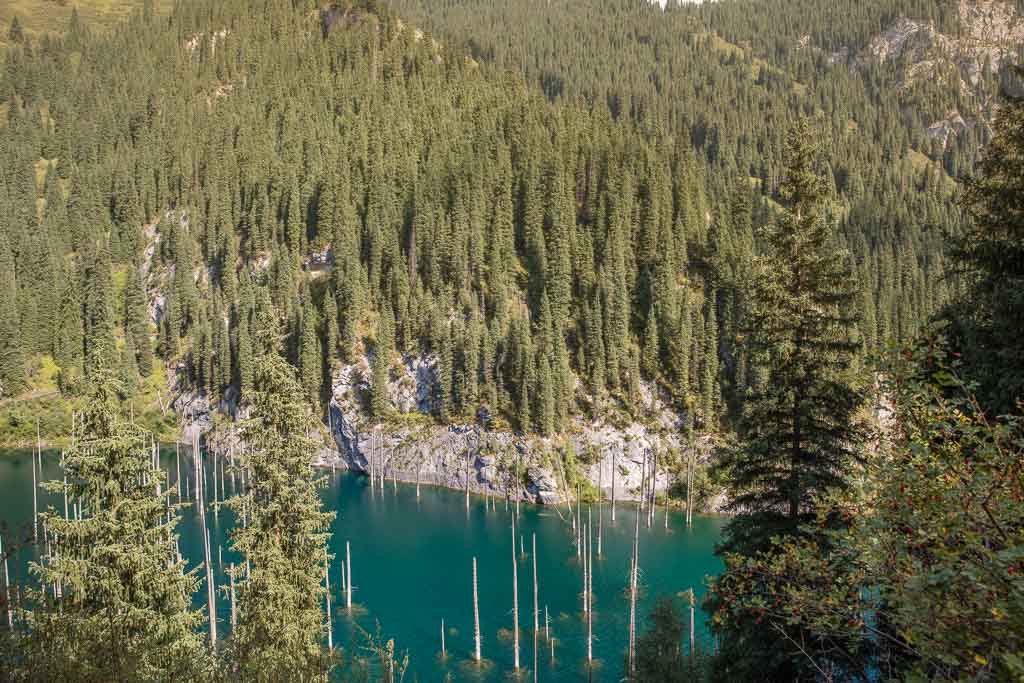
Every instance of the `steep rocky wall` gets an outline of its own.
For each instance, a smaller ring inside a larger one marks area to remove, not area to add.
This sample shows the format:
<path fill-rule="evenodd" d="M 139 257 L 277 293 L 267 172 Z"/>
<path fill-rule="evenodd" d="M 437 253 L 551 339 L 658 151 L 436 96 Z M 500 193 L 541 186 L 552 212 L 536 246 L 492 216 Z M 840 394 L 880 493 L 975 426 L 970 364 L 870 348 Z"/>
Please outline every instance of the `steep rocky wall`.
<path fill-rule="evenodd" d="M 676 484 L 676 473 L 664 463 L 669 452 L 676 463 L 685 462 L 691 452 L 680 438 L 680 418 L 659 401 L 646 386 L 641 395 L 651 417 L 648 424 L 634 422 L 621 427 L 576 419 L 568 433 L 552 439 L 484 428 L 475 424 L 441 425 L 433 417 L 437 392 L 436 358 L 408 356 L 393 365 L 388 389 L 393 419 L 378 425 L 367 414 L 371 385 L 370 359 L 365 357 L 336 369 L 324 432 L 325 444 L 317 456 L 318 467 L 342 468 L 366 474 L 383 471 L 386 478 L 463 490 L 467 488 L 475 495 L 508 496 L 547 505 L 565 502 L 567 490 L 581 484 L 588 489 L 601 488 L 608 499 L 614 494 L 617 500 L 630 501 L 638 499 L 646 456 L 649 468 L 656 454 L 658 461 L 654 490 L 660 495 Z M 215 406 L 204 396 L 183 389 L 172 404 L 181 421 L 181 440 L 188 444 L 197 436 L 211 448 L 223 451 L 246 448 L 230 415 L 244 420 L 246 406 L 238 406 L 232 392 Z M 707 463 L 711 452 L 711 440 L 701 437 L 694 446 L 699 463 Z M 717 511 L 724 501 L 714 500 L 709 509 Z M 576 464 L 566 472 L 566 459 Z"/>
<path fill-rule="evenodd" d="M 336 449 L 325 449 L 320 455 L 321 466 L 343 467 L 368 474 L 371 466 L 402 481 L 427 483 L 463 490 L 468 486 L 473 493 L 518 496 L 542 504 L 556 504 L 565 500 L 568 483 L 581 479 L 603 489 L 606 497 L 611 497 L 613 481 L 617 500 L 635 500 L 639 494 L 645 458 L 657 453 L 662 460 L 655 477 L 655 490 L 661 494 L 675 484 L 675 475 L 665 467 L 664 454 L 671 450 L 677 459 L 690 457 L 678 436 L 680 420 L 645 389 L 644 398 L 654 417 L 649 425 L 634 422 L 623 427 L 577 420 L 570 433 L 556 439 L 486 430 L 477 425 L 437 425 L 428 417 L 433 411 L 437 387 L 435 358 L 405 357 L 399 367 L 392 367 L 389 394 L 393 410 L 400 420 L 377 426 L 365 414 L 371 388 L 369 361 L 364 358 L 335 372 L 328 424 Z M 573 472 L 567 472 L 557 450 L 571 449 L 578 464 Z M 700 462 L 709 458 L 709 440 L 701 439 L 696 446 Z"/>

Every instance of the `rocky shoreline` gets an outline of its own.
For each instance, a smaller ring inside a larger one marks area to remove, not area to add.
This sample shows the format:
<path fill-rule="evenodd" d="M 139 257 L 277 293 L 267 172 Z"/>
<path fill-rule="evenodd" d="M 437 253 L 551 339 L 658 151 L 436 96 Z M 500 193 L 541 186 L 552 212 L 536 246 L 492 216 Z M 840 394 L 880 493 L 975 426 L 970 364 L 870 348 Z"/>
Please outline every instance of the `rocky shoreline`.
<path fill-rule="evenodd" d="M 657 457 L 654 487 L 658 499 L 667 499 L 670 488 L 685 487 L 685 464 L 694 450 L 699 468 L 708 465 L 714 447 L 710 437 L 696 438 L 692 449 L 682 441 L 682 419 L 644 388 L 648 424 L 633 421 L 622 427 L 575 418 L 568 433 L 551 438 L 487 429 L 475 424 L 440 425 L 433 418 L 436 381 L 433 358 L 405 357 L 392 368 L 389 394 L 395 419 L 379 425 L 372 422 L 364 409 L 370 389 L 369 361 L 365 357 L 334 372 L 331 398 L 323 432 L 324 446 L 317 455 L 315 466 L 370 474 L 372 469 L 389 480 L 438 486 L 484 495 L 518 498 L 543 505 L 555 505 L 576 497 L 578 488 L 592 497 L 600 488 L 605 499 L 615 498 L 622 501 L 637 500 L 646 459 L 648 468 Z M 182 423 L 182 439 L 187 443 L 198 435 L 219 450 L 242 446 L 234 428 L 214 429 L 221 415 L 245 416 L 229 397 L 213 407 L 205 398 L 185 391 L 173 403 Z M 720 512 L 726 500 L 720 493 L 705 500 L 701 512 Z"/>

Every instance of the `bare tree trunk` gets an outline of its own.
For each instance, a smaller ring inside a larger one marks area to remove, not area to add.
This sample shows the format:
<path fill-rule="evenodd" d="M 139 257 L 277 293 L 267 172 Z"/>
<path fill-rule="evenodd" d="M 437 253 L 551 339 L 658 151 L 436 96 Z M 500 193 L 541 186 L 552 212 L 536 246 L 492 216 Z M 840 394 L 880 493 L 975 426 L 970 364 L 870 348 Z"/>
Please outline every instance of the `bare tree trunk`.
<path fill-rule="evenodd" d="M 532 549 L 533 571 L 534 623 L 534 632 L 536 633 L 539 629 L 539 611 L 538 588 L 537 565 L 536 534 L 532 533 Z"/>
<path fill-rule="evenodd" d="M 630 605 L 629 628 L 629 648 L 628 657 L 630 678 L 636 671 L 635 653 L 636 627 L 636 612 L 637 590 L 638 566 L 639 540 L 640 517 L 641 511 L 639 501 L 637 506 L 633 547 L 633 554 L 630 581 Z"/>
<path fill-rule="evenodd" d="M 346 607 L 349 612 L 351 612 L 352 604 L 352 593 L 353 589 L 351 559 L 350 542 L 346 540 L 346 577 L 347 581 L 346 602 Z"/>
<path fill-rule="evenodd" d="M 588 601 L 589 597 L 587 589 L 587 570 L 588 572 L 587 562 L 586 541 L 587 535 L 586 525 L 581 525 L 580 542 L 582 557 L 582 570 L 583 590 L 582 594 L 583 602 L 583 612 L 585 616 L 589 610 Z"/>
<path fill-rule="evenodd" d="M 37 480 L 36 465 L 36 454 L 32 454 L 32 461 L 33 491 L 33 541 L 38 543 L 38 502 L 37 497 L 38 481 L 42 476 L 41 466 Z M 37 454 L 40 449 L 39 422 L 38 417 L 36 421 L 37 431 Z"/>
<path fill-rule="evenodd" d="M 597 542 L 597 551 L 598 557 L 602 557 L 603 524 L 603 500 L 604 496 L 603 485 L 603 462 L 599 469 L 599 518 Z"/>
<path fill-rule="evenodd" d="M 534 620 L 533 639 L 534 661 L 534 681 L 536 683 L 538 674 L 538 648 L 539 626 L 539 607 L 538 590 L 537 567 L 536 533 L 532 533 L 532 540 L 533 581 L 533 594 Z"/>
<path fill-rule="evenodd" d="M 592 663 L 593 621 L 593 603 L 592 605 L 593 593 L 592 587 L 593 581 L 593 570 L 592 563 L 593 557 L 592 530 L 592 526 L 588 525 L 588 538 L 587 543 L 588 561 L 587 584 L 588 606 L 587 617 L 588 623 L 587 646 L 587 655 L 588 663 Z"/>
<path fill-rule="evenodd" d="M 613 449 L 612 478 L 611 505 L 611 520 L 614 525 L 616 519 L 616 486 L 617 454 Z"/>
<path fill-rule="evenodd" d="M 236 599 L 235 586 L 235 567 L 234 563 L 231 563 L 229 572 L 230 584 L 231 619 L 230 623 L 233 631 L 237 623 Z"/>
<path fill-rule="evenodd" d="M 327 631 L 328 647 L 329 651 L 333 651 L 333 629 L 330 590 L 329 569 L 329 558 L 325 549 L 324 575 L 325 579 L 325 593 L 327 625 Z"/>
<path fill-rule="evenodd" d="M 472 563 L 473 575 L 473 598 L 474 620 L 474 629 L 475 651 L 474 659 L 479 662 L 481 659 L 481 640 L 478 595 L 477 566 L 477 560 L 474 555 Z"/>
<path fill-rule="evenodd" d="M 648 528 L 653 527 L 656 500 L 657 472 L 658 457 L 656 451 L 652 451 L 652 469 L 649 486 L 650 496 L 649 507 Z"/>
<path fill-rule="evenodd" d="M 218 460 L 217 455 L 211 452 L 213 483 L 213 506 L 215 517 L 215 519 L 219 519 L 218 491 L 217 470 L 217 464 Z"/>
<path fill-rule="evenodd" d="M 216 612 L 215 591 L 212 566 L 209 533 L 205 526 L 205 517 L 203 521 L 205 544 L 206 572 L 208 600 L 208 606 L 210 633 L 210 644 L 211 650 L 215 650 L 217 638 L 216 623 Z"/>
<path fill-rule="evenodd" d="M 178 503 L 181 504 L 181 478 L 180 455 L 180 444 L 177 440 L 175 443 L 176 457 L 176 479 L 175 483 L 177 490 Z"/>
<path fill-rule="evenodd" d="M 689 592 L 689 612 L 690 620 L 689 627 L 690 657 L 690 662 L 691 670 L 694 665 L 695 651 L 695 594 L 692 587 Z"/>
<path fill-rule="evenodd" d="M 515 548 L 515 516 L 513 516 L 512 527 L 512 557 L 513 579 L 513 630 L 514 652 L 514 668 L 517 672 L 520 668 L 519 645 L 519 623 L 518 600 L 518 583 L 517 560 Z"/>
<path fill-rule="evenodd" d="M 9 582 L 9 572 L 7 556 L 3 552 L 2 536 L 0 536 L 0 554 L 3 558 L 4 574 L 4 585 L 7 608 L 7 620 L 9 629 L 13 629 L 13 612 L 10 593 Z"/>
<path fill-rule="evenodd" d="M 441 622 L 440 630 L 441 642 L 441 653 L 442 659 L 446 657 L 445 632 L 444 620 L 442 617 Z"/>

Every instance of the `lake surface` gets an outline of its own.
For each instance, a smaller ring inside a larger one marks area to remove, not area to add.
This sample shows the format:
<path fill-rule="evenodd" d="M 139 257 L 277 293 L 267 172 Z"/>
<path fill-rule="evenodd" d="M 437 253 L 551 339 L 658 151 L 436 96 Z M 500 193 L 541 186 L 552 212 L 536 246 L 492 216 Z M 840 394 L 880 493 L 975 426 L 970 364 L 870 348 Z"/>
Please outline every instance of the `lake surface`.
<path fill-rule="evenodd" d="M 398 651 L 408 651 L 411 666 L 405 681 L 480 680 L 503 681 L 513 669 L 512 618 L 512 504 L 473 496 L 467 512 L 464 492 L 423 486 L 417 499 L 415 485 L 387 484 L 383 493 L 371 490 L 367 478 L 343 472 L 323 472 L 328 484 L 321 494 L 327 508 L 336 512 L 330 546 L 334 644 L 345 648 L 362 643 L 357 626 L 373 632 L 378 621 L 385 639 L 394 638 Z M 633 505 L 618 503 L 615 525 L 610 521 L 610 504 L 604 504 L 602 557 L 594 556 L 594 657 L 598 664 L 591 679 L 586 666 L 587 623 L 582 608 L 582 566 L 577 558 L 567 507 L 551 508 L 521 504 L 516 531 L 522 538 L 527 556 L 519 556 L 518 569 L 522 667 L 533 672 L 532 536 L 536 534 L 541 631 L 547 606 L 556 651 L 552 662 L 550 646 L 541 637 L 538 656 L 539 681 L 619 681 L 628 639 L 628 581 L 635 512 Z M 669 530 L 664 529 L 665 509 L 658 509 L 653 529 L 641 525 L 639 618 L 645 619 L 658 596 L 693 589 L 703 597 L 705 577 L 721 571 L 721 562 L 712 554 L 725 520 L 715 517 L 694 517 L 692 529 L 686 529 L 684 514 L 669 512 Z M 28 452 L 0 452 L 0 528 L 6 549 L 19 539 L 31 538 L 32 474 Z M 229 533 L 235 520 L 227 510 L 216 516 L 206 509 L 218 585 L 227 585 L 227 566 L 239 557 L 229 550 Z M 181 551 L 193 567 L 203 558 L 199 516 L 189 506 L 180 525 Z M 473 665 L 472 557 L 477 557 L 483 658 L 489 663 L 482 672 Z M 340 587 L 346 540 L 351 543 L 355 611 L 347 615 Z M 32 549 L 27 549 L 10 565 L 12 583 L 24 580 Z M 230 604 L 218 595 L 218 635 L 223 638 L 229 630 Z M 160 461 L 174 484 L 177 464 L 174 448 L 163 448 Z M 59 479 L 58 453 L 44 453 L 44 478 Z M 184 446 L 181 452 L 182 479 L 194 486 L 192 460 Z M 697 647 L 711 647 L 703 616 L 698 609 Z M 62 497 L 39 492 L 39 506 L 63 509 Z M 440 659 L 440 620 L 445 619 L 447 659 Z M 205 583 L 193 598 L 197 607 L 205 607 Z M 206 461 L 207 490 L 212 494 L 212 478 Z M 225 494 L 232 495 L 231 477 L 224 482 Z M 595 528 L 600 514 L 596 505 L 592 511 Z"/>

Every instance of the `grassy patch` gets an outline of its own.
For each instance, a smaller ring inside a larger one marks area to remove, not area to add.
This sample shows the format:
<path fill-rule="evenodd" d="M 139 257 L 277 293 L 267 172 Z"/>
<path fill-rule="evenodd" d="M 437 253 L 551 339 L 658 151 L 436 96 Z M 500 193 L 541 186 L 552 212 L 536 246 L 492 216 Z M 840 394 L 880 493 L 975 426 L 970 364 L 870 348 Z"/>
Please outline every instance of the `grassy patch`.
<path fill-rule="evenodd" d="M 87 27 L 105 29 L 128 17 L 138 8 L 142 6 L 142 0 L 6 0 L 0 3 L 0 42 L 7 41 L 10 26 L 15 16 L 30 39 L 49 33 L 61 33 L 67 29 L 73 9 L 77 8 L 80 19 Z M 168 12 L 173 5 L 173 0 L 155 0 L 154 6 L 158 12 Z"/>
<path fill-rule="evenodd" d="M 29 363 L 28 389 L 21 397 L 0 403 L 0 448 L 33 446 L 36 440 L 36 425 L 38 420 L 40 438 L 45 446 L 59 447 L 68 443 L 73 421 L 73 413 L 84 408 L 84 397 L 65 396 L 60 393 L 57 382 L 60 368 L 51 356 L 36 356 Z M 141 379 L 135 394 L 125 402 L 122 408 L 125 417 L 134 416 L 135 421 L 164 441 L 174 440 L 178 433 L 177 418 L 168 404 L 167 375 L 163 365 L 157 363 L 149 377 Z M 166 413 L 160 406 L 166 406 Z"/>
<path fill-rule="evenodd" d="M 907 158 L 914 171 L 920 174 L 928 172 L 937 172 L 946 191 L 952 193 L 956 192 L 958 188 L 956 181 L 947 174 L 941 163 L 914 149 L 908 149 L 907 154 Z"/>

